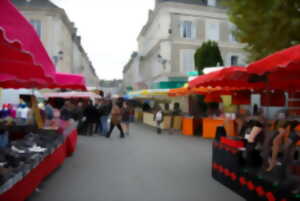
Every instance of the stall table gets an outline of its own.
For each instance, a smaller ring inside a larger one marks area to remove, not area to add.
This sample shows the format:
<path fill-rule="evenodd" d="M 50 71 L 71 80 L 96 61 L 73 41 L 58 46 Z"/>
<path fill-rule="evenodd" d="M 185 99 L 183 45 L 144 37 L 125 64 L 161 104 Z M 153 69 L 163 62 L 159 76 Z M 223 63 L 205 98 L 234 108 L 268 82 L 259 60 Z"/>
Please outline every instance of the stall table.
<path fill-rule="evenodd" d="M 227 134 L 229 136 L 236 136 L 235 121 L 233 120 L 215 119 L 211 118 L 203 118 L 203 137 L 206 138 L 212 139 L 215 138 L 217 127 L 222 126 L 224 126 Z"/>
<path fill-rule="evenodd" d="M 231 146 L 215 140 L 213 143 L 212 173 L 212 177 L 219 182 L 244 198 L 249 201 L 300 201 L 300 195 L 294 195 L 289 193 L 289 189 L 288 184 L 282 183 L 277 183 L 278 179 L 278 175 L 274 174 L 268 174 L 259 167 L 249 167 L 245 162 L 244 153 L 243 149 Z"/>
<path fill-rule="evenodd" d="M 173 124 L 173 129 L 180 130 L 182 129 L 182 123 L 183 117 L 179 116 L 175 116 L 173 120 L 174 121 Z"/>
<path fill-rule="evenodd" d="M 135 121 L 139 122 L 143 121 L 143 112 L 141 110 L 137 109 L 135 109 L 134 114 Z"/>
<path fill-rule="evenodd" d="M 182 125 L 183 123 L 182 128 L 182 134 L 187 136 L 191 136 L 194 135 L 194 117 L 192 117 L 184 116 L 182 122 L 183 122 Z"/>
<path fill-rule="evenodd" d="M 154 114 L 149 112 L 144 112 L 143 115 L 143 123 L 150 126 L 155 127 L 157 127 L 156 122 L 154 120 Z M 171 117 L 169 116 L 165 116 L 162 118 L 164 118 L 162 123 L 161 126 L 162 129 L 169 129 L 171 126 Z"/>
<path fill-rule="evenodd" d="M 55 151 L 46 157 L 33 169 L 19 181 L 8 190 L 0 195 L 0 201 L 25 201 L 35 190 L 43 181 L 49 175 L 60 166 L 62 165 L 66 157 L 71 156 L 75 152 L 77 143 L 77 130 L 72 130 L 69 135 L 65 138 L 64 143 L 58 146 Z"/>

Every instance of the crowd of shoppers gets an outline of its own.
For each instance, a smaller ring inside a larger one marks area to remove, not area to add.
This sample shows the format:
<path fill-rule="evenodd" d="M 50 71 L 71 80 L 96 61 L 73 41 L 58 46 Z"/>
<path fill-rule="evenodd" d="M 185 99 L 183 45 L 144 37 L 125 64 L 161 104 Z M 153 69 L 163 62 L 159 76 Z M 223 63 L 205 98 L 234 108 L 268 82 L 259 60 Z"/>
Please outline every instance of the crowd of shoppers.
<path fill-rule="evenodd" d="M 95 100 L 95 104 L 90 100 L 85 104 L 80 101 L 76 104 L 72 103 L 68 100 L 64 102 L 63 106 L 61 107 L 59 116 L 60 120 L 67 121 L 72 119 L 78 122 L 78 130 L 79 134 L 89 136 L 96 134 L 103 136 L 110 137 L 114 127 L 118 128 L 120 132 L 120 137 L 123 138 L 129 135 L 129 124 L 132 118 L 132 110 L 127 102 L 121 98 L 114 100 L 106 98 Z M 50 104 L 46 103 L 46 116 L 49 121 L 54 118 L 54 108 L 52 108 Z"/>

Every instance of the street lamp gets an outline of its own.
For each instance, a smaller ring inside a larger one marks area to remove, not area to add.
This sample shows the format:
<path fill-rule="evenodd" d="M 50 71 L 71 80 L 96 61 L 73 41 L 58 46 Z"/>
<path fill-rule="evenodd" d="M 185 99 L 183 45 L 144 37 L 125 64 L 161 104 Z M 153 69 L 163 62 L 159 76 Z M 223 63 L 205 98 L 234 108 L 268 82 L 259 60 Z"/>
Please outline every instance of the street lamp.
<path fill-rule="evenodd" d="M 63 55 L 64 53 L 61 49 L 58 53 L 58 55 L 53 56 L 53 59 L 56 66 L 59 62 L 59 61 L 63 60 Z"/>
<path fill-rule="evenodd" d="M 162 64 L 164 69 L 166 69 L 166 66 L 167 60 L 163 58 L 159 53 L 157 56 L 158 62 Z"/>

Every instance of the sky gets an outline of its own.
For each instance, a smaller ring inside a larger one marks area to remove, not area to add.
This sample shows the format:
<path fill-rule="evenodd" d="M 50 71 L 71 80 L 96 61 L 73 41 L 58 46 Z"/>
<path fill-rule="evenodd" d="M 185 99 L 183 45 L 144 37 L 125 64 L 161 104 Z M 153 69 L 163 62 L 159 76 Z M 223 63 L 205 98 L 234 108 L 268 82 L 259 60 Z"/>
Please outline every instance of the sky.
<path fill-rule="evenodd" d="M 71 21 L 73 21 L 78 29 L 78 33 L 82 38 L 82 44 L 90 59 L 100 79 L 109 79 L 122 78 L 122 72 L 124 65 L 128 62 L 133 51 L 137 51 L 137 36 L 147 21 L 149 9 L 153 9 L 155 0 L 72 0 L 51 0 L 57 5 L 65 10 Z"/>

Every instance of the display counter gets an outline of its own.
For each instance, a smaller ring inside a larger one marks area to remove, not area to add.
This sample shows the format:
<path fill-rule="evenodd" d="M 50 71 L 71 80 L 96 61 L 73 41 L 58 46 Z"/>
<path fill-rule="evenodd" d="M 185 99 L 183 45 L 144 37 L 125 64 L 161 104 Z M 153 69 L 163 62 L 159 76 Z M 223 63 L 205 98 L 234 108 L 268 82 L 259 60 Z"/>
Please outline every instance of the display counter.
<path fill-rule="evenodd" d="M 175 116 L 173 120 L 173 129 L 180 130 L 182 130 L 182 128 L 183 122 L 182 124 L 183 120 L 183 117 L 181 116 Z"/>
<path fill-rule="evenodd" d="M 182 125 L 183 123 L 182 128 L 182 134 L 187 136 L 191 136 L 194 135 L 194 117 L 190 117 L 186 116 L 184 118 L 183 116 Z"/>
<path fill-rule="evenodd" d="M 156 122 L 154 120 L 154 114 L 149 112 L 144 112 L 143 115 L 143 123 L 150 126 L 155 127 L 157 127 Z M 164 129 L 169 129 L 171 126 L 171 118 L 170 116 L 166 116 L 164 115 L 163 123 L 161 124 L 161 128 Z"/>
<path fill-rule="evenodd" d="M 213 144 L 212 173 L 213 178 L 236 193 L 243 197 L 248 201 L 300 201 L 300 195 L 292 194 L 291 191 L 295 181 L 299 181 L 299 171 L 293 172 L 285 177 L 285 181 L 279 182 L 282 177 L 277 173 L 270 174 L 263 171 L 261 167 L 250 167 L 245 160 L 245 153 L 244 149 L 235 147 L 218 141 L 214 141 Z M 299 170 L 300 166 L 299 164 L 297 167 L 292 167 Z M 284 171 L 279 169 L 277 172 Z M 237 145 L 234 141 L 233 145 Z"/>
<path fill-rule="evenodd" d="M 135 121 L 139 122 L 143 121 L 143 111 L 139 109 L 135 109 L 134 114 Z"/>
<path fill-rule="evenodd" d="M 205 138 L 211 139 L 215 138 L 216 131 L 218 126 L 224 126 L 227 134 L 229 136 L 236 136 L 236 130 L 235 121 L 233 120 L 215 119 L 211 118 L 204 118 L 202 119 L 203 123 L 203 131 L 202 136 Z"/>
<path fill-rule="evenodd" d="M 52 136 L 51 133 L 55 131 L 51 130 L 45 130 L 36 130 L 38 136 L 40 135 L 39 139 L 48 136 L 51 141 L 45 145 L 47 148 L 45 152 L 30 154 L 30 158 L 16 168 L 14 168 L 14 174 L 8 175 L 4 181 L 2 177 L 0 188 L 0 201 L 23 201 L 27 199 L 35 190 L 42 182 L 45 178 L 53 172 L 64 162 L 65 158 L 71 156 L 75 152 L 77 143 L 77 130 L 75 129 L 69 130 L 68 128 L 69 133 L 57 134 Z"/>

